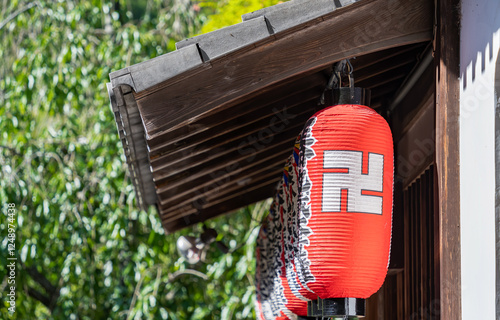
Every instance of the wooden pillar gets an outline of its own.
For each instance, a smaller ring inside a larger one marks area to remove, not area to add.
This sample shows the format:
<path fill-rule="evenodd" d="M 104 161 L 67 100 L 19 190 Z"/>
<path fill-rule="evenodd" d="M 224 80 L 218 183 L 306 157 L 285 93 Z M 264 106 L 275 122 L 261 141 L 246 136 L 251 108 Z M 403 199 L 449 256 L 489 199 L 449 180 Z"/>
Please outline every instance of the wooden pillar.
<path fill-rule="evenodd" d="M 461 263 L 460 240 L 460 203 L 459 138 L 459 109 L 460 105 L 459 60 L 460 38 L 459 34 L 460 12 L 460 0 L 436 0 L 437 10 L 436 20 L 437 24 L 435 39 L 436 85 L 436 165 L 438 189 L 439 228 L 440 276 L 440 319 L 445 320 L 461 320 Z"/>

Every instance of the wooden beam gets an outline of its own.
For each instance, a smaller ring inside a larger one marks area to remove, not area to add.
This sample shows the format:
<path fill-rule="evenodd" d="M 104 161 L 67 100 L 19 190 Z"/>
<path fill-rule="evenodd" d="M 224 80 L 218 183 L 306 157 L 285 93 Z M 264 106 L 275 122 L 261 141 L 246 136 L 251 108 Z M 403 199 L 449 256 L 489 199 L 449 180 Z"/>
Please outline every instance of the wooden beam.
<path fill-rule="evenodd" d="M 169 215 L 169 217 L 160 217 L 166 223 L 184 218 L 191 215 L 195 215 L 200 213 L 210 215 L 207 219 L 213 216 L 229 212 L 267 198 L 272 194 L 280 177 L 279 176 L 274 180 L 268 180 L 251 188 L 246 189 L 234 194 L 232 194 L 222 198 L 213 200 L 205 204 L 202 202 L 190 207 L 183 207 L 175 214 Z"/>
<path fill-rule="evenodd" d="M 225 56 L 210 61 L 211 69 L 196 69 L 191 77 L 185 74 L 171 79 L 151 89 L 136 94 L 144 125 L 149 139 L 153 139 L 168 131 L 176 129 L 188 123 L 189 119 L 217 108 L 228 108 L 257 94 L 262 89 L 291 77 L 324 68 L 336 61 L 398 46 L 432 40 L 432 3 L 427 0 L 364 0 L 338 10 L 319 19 L 300 25 L 294 30 L 274 35 L 274 41 L 267 40 L 250 48 L 246 47 Z"/>
<path fill-rule="evenodd" d="M 385 61 L 382 61 L 375 65 L 364 68 L 361 76 L 357 76 L 358 70 L 354 68 L 355 81 L 362 81 L 371 78 L 376 77 L 379 75 L 384 74 L 392 70 L 397 70 L 403 67 L 408 65 L 413 66 L 417 60 L 417 56 L 401 54 Z M 407 72 L 404 72 L 405 77 Z"/>
<path fill-rule="evenodd" d="M 410 233 L 410 215 L 411 209 L 410 198 L 410 192 L 407 188 L 404 192 L 404 243 L 405 248 L 404 253 L 404 303 L 405 317 L 409 316 L 411 312 L 411 272 L 410 274 L 411 266 L 411 259 L 410 244 L 411 240 Z"/>
<path fill-rule="evenodd" d="M 184 162 L 189 161 L 189 158 L 202 153 L 209 153 L 218 148 L 229 149 L 230 144 L 241 145 L 248 136 L 253 135 L 257 136 L 265 133 L 265 138 L 268 139 L 291 125 L 304 124 L 298 121 L 312 116 L 317 108 L 317 102 L 322 90 L 315 90 L 297 95 L 293 95 L 275 105 L 266 105 L 265 110 L 259 110 L 251 115 L 247 115 L 234 119 L 231 124 L 221 125 L 213 123 L 204 134 L 190 137 L 183 140 L 178 146 L 164 147 L 155 150 L 157 156 L 151 160 L 151 165 L 154 170 L 161 167 L 161 165 L 167 163 L 171 165 L 177 162 Z M 279 111 L 277 115 L 269 110 Z"/>
<path fill-rule="evenodd" d="M 460 176 L 459 165 L 460 161 L 459 152 L 459 51 L 460 44 L 459 29 L 460 13 L 459 0 L 439 0 L 437 9 L 438 27 L 436 38 L 436 132 L 436 159 L 439 200 L 440 270 L 440 292 L 441 320 L 461 320 L 461 263 L 460 240 Z"/>
<path fill-rule="evenodd" d="M 160 205 L 164 204 L 172 207 L 180 202 L 178 200 L 193 200 L 196 196 L 196 194 L 205 195 L 213 193 L 218 193 L 229 185 L 238 185 L 238 181 L 245 180 L 251 177 L 263 174 L 269 171 L 275 172 L 277 168 L 282 170 L 287 156 L 292 152 L 287 148 L 284 150 L 277 151 L 265 158 L 259 159 L 257 161 L 246 164 L 236 163 L 236 169 L 230 171 L 222 170 L 217 173 L 212 171 L 203 178 L 191 180 L 178 186 L 166 185 L 164 189 L 158 192 Z"/>
<path fill-rule="evenodd" d="M 219 215 L 228 213 L 256 202 L 269 198 L 269 195 L 273 195 L 273 191 L 275 188 L 277 180 L 265 186 L 260 189 L 250 190 L 244 194 L 240 194 L 231 198 L 218 203 L 213 206 L 208 206 L 204 207 L 202 213 L 201 211 L 193 210 L 179 211 L 179 216 L 171 219 L 165 220 L 162 219 L 163 226 L 168 232 L 172 232 L 193 224 L 201 222 Z"/>
<path fill-rule="evenodd" d="M 218 170 L 230 168 L 234 163 L 243 162 L 249 163 L 256 159 L 275 153 L 278 148 L 288 148 L 292 153 L 293 143 L 294 139 L 303 127 L 303 122 L 291 127 L 284 131 L 270 137 L 269 141 L 265 141 L 257 138 L 248 140 L 241 144 L 236 144 L 227 149 L 213 150 L 208 154 L 203 154 L 192 157 L 185 163 L 180 164 L 176 166 L 168 166 L 154 171 L 153 175 L 157 188 L 159 188 L 170 183 L 184 179 L 184 182 Z M 303 118 L 304 123 L 308 118 L 307 116 Z M 189 176 L 189 180 L 186 176 Z"/>
<path fill-rule="evenodd" d="M 190 119 L 188 124 L 172 131 L 167 132 L 159 137 L 148 141 L 151 157 L 156 158 L 165 150 L 171 150 L 185 144 L 182 140 L 195 137 L 201 135 L 205 137 L 214 137 L 213 131 L 214 127 L 224 129 L 230 127 L 234 130 L 236 123 L 243 123 L 247 124 L 260 119 L 264 116 L 269 116 L 275 106 L 280 112 L 285 106 L 290 108 L 290 102 L 284 100 L 291 95 L 299 97 L 299 96 L 309 94 L 310 91 L 316 92 L 318 98 L 321 93 L 328 80 L 327 76 L 320 73 L 315 73 L 311 75 L 300 79 L 293 78 L 289 81 L 285 81 L 274 87 L 265 89 L 271 91 L 226 110 L 221 110 L 217 109 L 207 113 Z"/>
<path fill-rule="evenodd" d="M 355 59 L 351 60 L 355 72 L 362 70 L 368 67 L 373 66 L 401 55 L 407 55 L 413 51 L 415 56 L 422 51 L 426 44 L 424 43 L 419 43 L 410 45 L 392 48 L 377 52 L 367 55 L 360 56 Z"/>
<path fill-rule="evenodd" d="M 388 84 L 393 82 L 397 82 L 399 87 L 406 76 L 408 74 L 397 69 L 396 72 L 388 72 L 388 73 L 378 77 L 370 78 L 360 82 L 356 82 L 356 86 L 359 86 L 364 88 L 368 88 L 374 91 L 378 89 L 383 88 Z M 407 69 L 411 69 L 410 65 Z"/>
<path fill-rule="evenodd" d="M 199 199 L 210 204 L 220 198 L 229 198 L 238 193 L 245 192 L 254 188 L 257 188 L 263 185 L 266 185 L 273 181 L 279 180 L 283 169 L 281 165 L 280 166 L 266 169 L 259 175 L 252 178 L 255 179 L 243 188 L 234 180 L 233 183 L 224 185 L 219 188 L 215 188 L 202 193 L 201 190 L 197 195 L 194 191 L 192 197 L 177 202 L 171 205 L 170 202 L 165 205 L 159 204 L 159 207 L 162 211 L 162 218 L 167 218 L 176 217 L 176 211 L 182 208 L 188 207 L 194 203 L 200 202 Z"/>
<path fill-rule="evenodd" d="M 429 176 L 427 170 L 421 177 L 420 190 L 420 199 L 421 204 L 419 221 L 420 227 L 419 234 L 420 242 L 420 252 L 416 253 L 420 255 L 420 273 L 421 277 L 419 295 L 420 293 L 420 305 L 426 307 L 426 314 L 430 304 L 428 285 L 430 279 L 428 274 L 429 264 L 427 258 L 429 249 L 429 245 L 427 241 L 427 237 L 428 229 L 430 225 L 427 219 L 430 205 L 427 192 L 431 187 L 429 181 Z"/>

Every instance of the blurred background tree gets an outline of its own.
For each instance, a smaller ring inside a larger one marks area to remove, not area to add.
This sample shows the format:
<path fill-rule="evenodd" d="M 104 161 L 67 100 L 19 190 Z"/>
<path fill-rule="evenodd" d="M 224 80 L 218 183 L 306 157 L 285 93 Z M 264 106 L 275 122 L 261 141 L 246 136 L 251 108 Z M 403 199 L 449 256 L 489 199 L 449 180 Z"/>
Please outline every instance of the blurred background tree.
<path fill-rule="evenodd" d="M 245 14 L 280 3 L 285 1 L 271 0 L 221 0 L 216 7 L 216 11 L 211 15 L 208 20 L 203 26 L 200 33 L 206 33 L 241 22 L 241 16 Z"/>
<path fill-rule="evenodd" d="M 276 3 L 270 0 L 252 1 L 127 0 L 45 1 L 0 0 L 0 199 L 3 206 L 0 218 L 1 249 L 0 260 L 0 319 L 254 319 L 253 298 L 254 243 L 259 224 L 267 208 L 265 202 L 207 222 L 207 226 L 219 231 L 219 238 L 230 247 L 230 253 L 225 255 L 213 248 L 208 251 L 205 262 L 191 266 L 176 252 L 176 240 L 180 235 L 201 233 L 201 226 L 192 227 L 175 234 L 165 235 L 154 207 L 147 212 L 138 210 L 105 87 L 109 73 L 174 50 L 176 42 L 191 35 L 239 22 L 240 15 Z M 5 207 L 6 203 L 15 203 L 17 210 L 17 307 L 14 315 L 7 311 L 7 220 Z"/>

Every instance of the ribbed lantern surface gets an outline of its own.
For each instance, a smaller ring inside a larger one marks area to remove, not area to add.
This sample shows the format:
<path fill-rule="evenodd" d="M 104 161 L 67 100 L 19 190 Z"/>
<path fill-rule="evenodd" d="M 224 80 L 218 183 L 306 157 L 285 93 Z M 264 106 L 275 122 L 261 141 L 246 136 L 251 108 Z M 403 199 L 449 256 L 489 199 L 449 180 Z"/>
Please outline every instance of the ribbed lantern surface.
<path fill-rule="evenodd" d="M 321 110 L 309 119 L 303 132 L 301 141 L 300 214 L 304 217 L 300 221 L 301 241 L 298 245 L 303 284 L 321 298 L 367 298 L 373 294 L 381 287 L 387 272 L 391 238 L 393 193 L 393 175 L 394 169 L 392 136 L 387 122 L 371 108 L 359 105 L 337 105 Z"/>
<path fill-rule="evenodd" d="M 394 173 L 392 136 L 387 122 L 372 109 L 361 105 L 337 105 L 322 110 L 309 119 L 296 141 L 293 152 L 287 161 L 267 218 L 264 222 L 257 241 L 257 272 L 256 277 L 258 318 L 278 320 L 295 319 L 296 315 L 305 316 L 307 312 L 307 301 L 314 303 L 317 299 L 342 298 L 368 298 L 380 288 L 386 276 L 389 258 L 392 220 L 393 171 Z"/>

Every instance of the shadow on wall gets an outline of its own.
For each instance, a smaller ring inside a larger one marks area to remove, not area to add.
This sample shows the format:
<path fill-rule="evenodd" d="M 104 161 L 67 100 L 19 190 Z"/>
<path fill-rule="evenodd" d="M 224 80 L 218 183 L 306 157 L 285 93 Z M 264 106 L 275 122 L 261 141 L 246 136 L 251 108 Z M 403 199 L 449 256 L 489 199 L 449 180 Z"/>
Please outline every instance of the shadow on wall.
<path fill-rule="evenodd" d="M 463 88 L 465 91 L 467 84 L 475 82 L 478 59 L 481 64 L 481 72 L 485 71 L 487 62 L 492 63 L 495 57 L 494 44 L 500 42 L 500 1 L 496 0 L 463 0 L 461 10 L 462 14 L 461 29 L 461 39 L 468 39 L 466 44 L 461 43 L 461 52 L 460 75 L 463 80 Z M 467 70 L 472 66 L 472 79 L 468 79 Z"/>

